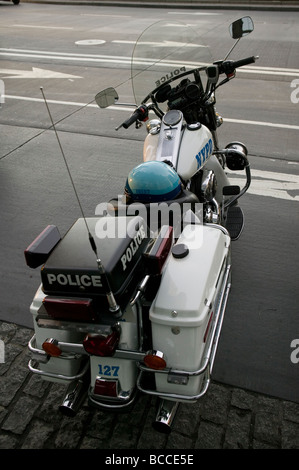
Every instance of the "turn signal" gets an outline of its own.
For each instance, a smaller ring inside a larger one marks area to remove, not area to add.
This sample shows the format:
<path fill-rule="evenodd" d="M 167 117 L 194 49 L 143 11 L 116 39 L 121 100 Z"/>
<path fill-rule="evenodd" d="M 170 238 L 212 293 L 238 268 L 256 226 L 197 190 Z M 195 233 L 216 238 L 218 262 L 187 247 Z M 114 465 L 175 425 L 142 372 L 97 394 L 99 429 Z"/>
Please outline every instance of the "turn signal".
<path fill-rule="evenodd" d="M 52 338 L 47 338 L 42 345 L 43 350 L 49 355 L 53 357 L 58 357 L 60 356 L 62 352 L 60 348 L 59 347 L 58 342 L 57 340 Z"/>
<path fill-rule="evenodd" d="M 155 370 L 162 370 L 166 368 L 166 362 L 164 359 L 164 354 L 160 351 L 148 351 L 148 352 L 144 358 L 143 361 L 147 367 L 148 367 Z"/>

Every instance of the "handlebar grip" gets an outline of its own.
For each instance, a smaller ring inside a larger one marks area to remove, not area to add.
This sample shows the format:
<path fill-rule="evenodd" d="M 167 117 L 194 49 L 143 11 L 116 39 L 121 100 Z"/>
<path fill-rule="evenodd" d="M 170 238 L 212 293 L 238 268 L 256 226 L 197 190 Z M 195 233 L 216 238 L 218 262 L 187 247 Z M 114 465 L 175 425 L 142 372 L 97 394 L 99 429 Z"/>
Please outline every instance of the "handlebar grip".
<path fill-rule="evenodd" d="M 143 104 L 144 105 L 140 105 L 131 116 L 131 117 L 126 120 L 122 125 L 125 129 L 126 129 L 132 125 L 132 124 L 138 120 L 144 121 L 145 120 L 148 118 L 148 108 L 147 106 Z"/>
<path fill-rule="evenodd" d="M 233 62 L 234 67 L 237 68 L 243 66 L 248 65 L 255 62 L 257 57 L 253 56 L 250 57 L 238 60 Z"/>
<path fill-rule="evenodd" d="M 137 121 L 139 116 L 138 112 L 135 111 L 131 116 L 131 117 L 126 120 L 122 125 L 125 129 L 128 129 L 133 123 Z"/>

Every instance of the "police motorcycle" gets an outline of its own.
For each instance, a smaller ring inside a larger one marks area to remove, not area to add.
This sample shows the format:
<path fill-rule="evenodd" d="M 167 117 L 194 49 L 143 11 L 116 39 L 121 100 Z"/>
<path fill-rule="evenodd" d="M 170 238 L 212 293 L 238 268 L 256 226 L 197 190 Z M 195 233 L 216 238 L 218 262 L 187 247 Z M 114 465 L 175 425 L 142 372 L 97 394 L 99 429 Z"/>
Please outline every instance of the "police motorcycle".
<path fill-rule="evenodd" d="M 26 262 L 32 269 L 41 266 L 41 284 L 30 306 L 35 332 L 28 345 L 31 355 L 28 369 L 45 380 L 65 384 L 67 389 L 58 409 L 68 416 L 74 416 L 87 398 L 90 405 L 105 410 L 128 410 L 140 392 L 157 397 L 159 405 L 154 428 L 162 432 L 169 432 L 179 403 L 194 403 L 205 394 L 209 386 L 231 283 L 231 241 L 239 238 L 243 228 L 243 213 L 237 202 L 250 186 L 250 169 L 245 145 L 235 140 L 220 149 L 216 132 L 222 121 L 215 108 L 215 91 L 234 77 L 236 68 L 255 62 L 256 56 L 234 61 L 226 58 L 209 64 L 202 60 L 208 49 L 189 40 L 189 27 L 159 22 L 146 29 L 135 45 L 132 63 L 132 79 L 135 98 L 139 103 L 132 115 L 119 126 L 126 129 L 134 123 L 138 130 L 145 121 L 147 131 L 143 151 L 143 161 L 128 174 L 123 197 L 108 202 L 104 212 L 94 217 L 80 217 L 62 238 L 56 225 L 49 225 L 25 251 Z M 236 39 L 230 53 L 241 38 L 254 30 L 251 17 L 244 17 L 230 24 L 231 36 Z M 113 87 L 96 94 L 96 100 L 101 108 L 118 105 L 118 94 Z M 243 188 L 230 184 L 226 169 L 245 171 L 246 182 Z M 164 208 L 167 217 L 152 217 Z M 199 61 L 194 53 L 199 50 Z M 143 94 L 145 88 L 153 91 Z"/>

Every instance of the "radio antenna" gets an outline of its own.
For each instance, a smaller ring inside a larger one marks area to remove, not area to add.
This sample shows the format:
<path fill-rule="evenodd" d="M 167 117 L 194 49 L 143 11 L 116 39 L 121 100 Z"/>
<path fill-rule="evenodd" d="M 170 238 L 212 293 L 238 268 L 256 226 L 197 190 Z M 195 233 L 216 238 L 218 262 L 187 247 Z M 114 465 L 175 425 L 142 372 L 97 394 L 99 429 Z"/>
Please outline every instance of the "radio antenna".
<path fill-rule="evenodd" d="M 102 282 L 107 298 L 109 306 L 110 311 L 117 316 L 121 316 L 120 308 L 116 301 L 113 293 L 103 265 L 101 260 L 98 255 L 97 251 L 97 247 L 94 239 L 89 229 L 85 215 L 77 192 L 72 176 L 62 145 L 57 132 L 56 127 L 49 108 L 46 97 L 44 93 L 43 87 L 40 88 L 50 119 L 63 159 L 71 182 L 80 210 L 86 227 L 91 247 L 96 256 L 96 259 L 99 271 L 102 276 Z"/>

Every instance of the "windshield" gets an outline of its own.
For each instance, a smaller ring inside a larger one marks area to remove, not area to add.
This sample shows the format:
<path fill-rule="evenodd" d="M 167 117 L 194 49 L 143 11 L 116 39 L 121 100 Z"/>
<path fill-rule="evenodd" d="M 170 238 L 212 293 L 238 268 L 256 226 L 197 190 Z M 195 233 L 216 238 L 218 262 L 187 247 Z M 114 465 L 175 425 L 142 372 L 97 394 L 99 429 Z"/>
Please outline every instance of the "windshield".
<path fill-rule="evenodd" d="M 160 21 L 155 23 L 145 30 L 138 39 L 133 52 L 131 69 L 133 89 L 136 104 L 141 104 L 151 91 L 164 84 L 169 80 L 176 78 L 186 72 L 199 67 L 204 67 L 212 62 L 211 56 L 208 47 L 201 42 L 199 37 L 191 26 L 181 23 L 172 23 L 168 21 Z M 203 71 L 201 78 L 205 87 L 206 75 Z"/>

